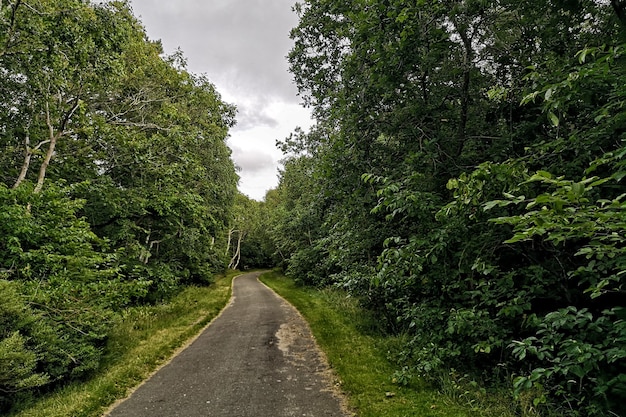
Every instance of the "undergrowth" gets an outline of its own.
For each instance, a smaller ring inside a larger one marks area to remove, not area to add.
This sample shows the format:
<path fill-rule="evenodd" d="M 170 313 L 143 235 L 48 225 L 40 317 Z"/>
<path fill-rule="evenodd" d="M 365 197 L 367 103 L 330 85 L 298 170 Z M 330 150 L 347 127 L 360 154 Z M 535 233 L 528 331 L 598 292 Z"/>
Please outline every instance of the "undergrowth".
<path fill-rule="evenodd" d="M 53 392 L 38 398 L 23 399 L 7 417 L 93 417 L 100 416 L 115 402 L 125 397 L 139 384 L 158 368 L 167 362 L 172 355 L 203 329 L 223 308 L 230 298 L 232 280 L 237 272 L 231 272 L 225 276 L 218 278 L 211 286 L 192 286 L 186 288 L 168 302 L 154 305 L 129 308 L 120 312 L 109 333 L 104 358 L 99 368 L 89 378 L 69 384 Z"/>
<path fill-rule="evenodd" d="M 326 355 L 340 382 L 342 390 L 347 394 L 350 405 L 360 417 L 440 416 L 451 417 L 471 416 L 488 417 L 503 417 L 520 415 L 532 417 L 532 409 L 522 413 L 507 391 L 497 392 L 488 391 L 465 375 L 459 375 L 453 370 L 438 376 L 436 380 L 426 381 L 412 376 L 403 378 L 402 366 L 394 360 L 403 343 L 403 336 L 386 337 L 381 330 L 376 317 L 361 308 L 357 300 L 340 291 L 333 289 L 320 290 L 296 285 L 294 281 L 277 272 L 261 275 L 261 280 L 294 305 L 307 320 L 318 343 Z"/>

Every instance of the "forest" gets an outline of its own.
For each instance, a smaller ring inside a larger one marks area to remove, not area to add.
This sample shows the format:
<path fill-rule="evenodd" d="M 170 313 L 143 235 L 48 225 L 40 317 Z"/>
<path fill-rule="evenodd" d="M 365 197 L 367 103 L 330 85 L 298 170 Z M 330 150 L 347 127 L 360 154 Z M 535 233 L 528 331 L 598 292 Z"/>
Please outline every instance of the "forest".
<path fill-rule="evenodd" d="M 312 110 L 317 124 L 276 142 L 285 154 L 278 187 L 269 191 L 261 203 L 237 192 L 238 175 L 225 139 L 236 122 L 236 107 L 224 102 L 208 78 L 188 72 L 182 51 L 166 56 L 159 42 L 151 41 L 126 1 L 93 2 L 82 0 L 0 0 L 0 413 L 21 397 L 41 393 L 91 375 L 104 355 L 109 328 L 126 307 L 160 303 L 188 285 L 209 285 L 220 270 L 278 266 L 302 285 L 342 290 L 375 316 L 381 333 L 400 337 L 404 345 L 390 358 L 398 364 L 393 379 L 403 385 L 420 378 L 436 385 L 443 375 L 460 375 L 487 389 L 506 389 L 521 410 L 548 416 L 626 416 L 626 186 L 626 1 L 617 0 L 303 0 L 294 7 L 300 21 L 290 34 L 295 44 L 287 59 L 304 104 Z"/>
<path fill-rule="evenodd" d="M 306 0 L 296 6 L 300 23 L 290 33 L 295 44 L 289 55 L 290 68 L 305 104 L 313 110 L 317 124 L 308 132 L 298 131 L 278 143 L 286 154 L 278 188 L 269 192 L 264 203 L 270 225 L 264 228 L 274 245 L 275 261 L 304 285 L 341 288 L 375 314 L 385 333 L 402 336 L 406 343 L 396 357 L 398 383 L 407 383 L 417 376 L 437 383 L 442 375 L 456 374 L 489 388 L 509 388 L 518 404 L 546 416 L 626 416 L 626 186 L 626 2 L 594 0 Z"/>
<path fill-rule="evenodd" d="M 163 301 L 183 286 L 209 284 L 217 271 L 224 271 L 228 263 L 227 241 L 239 179 L 225 141 L 230 127 L 234 124 L 235 108 L 221 100 L 213 85 L 204 77 L 187 73 L 182 53 L 165 56 L 159 43 L 150 41 L 126 2 L 95 3 L 78 0 L 0 1 L 0 413 L 22 395 L 46 391 L 89 375 L 99 365 L 110 328 L 125 307 Z"/>

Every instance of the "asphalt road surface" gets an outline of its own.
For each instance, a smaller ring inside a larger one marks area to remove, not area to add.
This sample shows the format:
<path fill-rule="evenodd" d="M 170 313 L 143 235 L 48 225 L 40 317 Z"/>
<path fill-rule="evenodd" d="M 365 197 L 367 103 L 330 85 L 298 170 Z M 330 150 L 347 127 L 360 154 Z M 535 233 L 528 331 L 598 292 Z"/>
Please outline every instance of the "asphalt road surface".
<path fill-rule="evenodd" d="M 231 302 L 197 339 L 106 415 L 112 417 L 207 417 L 211 416 L 238 417 L 284 417 L 288 416 L 309 417 L 333 416 L 342 417 L 350 415 L 342 405 L 342 401 L 334 389 L 331 375 L 314 342 L 307 325 L 295 309 L 257 280 L 259 272 L 238 276 L 233 282 L 233 297 Z"/>

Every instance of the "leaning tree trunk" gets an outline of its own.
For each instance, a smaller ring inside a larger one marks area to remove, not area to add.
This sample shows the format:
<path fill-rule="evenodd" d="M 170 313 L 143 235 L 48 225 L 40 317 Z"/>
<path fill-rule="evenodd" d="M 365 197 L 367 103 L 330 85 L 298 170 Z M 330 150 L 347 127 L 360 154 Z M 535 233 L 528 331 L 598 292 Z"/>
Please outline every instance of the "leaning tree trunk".
<path fill-rule="evenodd" d="M 24 160 L 21 168 L 20 173 L 14 184 L 12 188 L 16 189 L 25 179 L 29 169 L 33 153 L 44 145 L 50 142 L 48 141 L 43 141 L 38 144 L 35 148 L 30 148 L 30 136 L 29 129 L 27 126 L 24 142 Z"/>
<path fill-rule="evenodd" d="M 228 230 L 227 247 L 225 253 L 227 256 L 230 252 L 232 237 L 233 233 L 237 231 L 237 230 L 233 228 Z"/>
<path fill-rule="evenodd" d="M 78 109 L 79 107 L 79 94 L 74 100 L 74 105 L 64 116 L 62 121 L 60 124 L 58 132 L 55 131 L 50 113 L 50 107 L 48 102 L 46 102 L 46 124 L 48 128 L 49 138 L 49 145 L 43 162 L 40 167 L 38 178 L 34 193 L 39 193 L 43 187 L 43 184 L 45 180 L 47 169 L 54 154 L 58 139 L 66 133 L 65 129 L 71 118 Z"/>
<path fill-rule="evenodd" d="M 237 269 L 238 266 L 240 261 L 241 254 L 240 249 L 241 251 L 241 245 L 243 238 L 243 232 L 239 231 L 236 250 L 229 264 L 228 268 L 231 269 Z"/>

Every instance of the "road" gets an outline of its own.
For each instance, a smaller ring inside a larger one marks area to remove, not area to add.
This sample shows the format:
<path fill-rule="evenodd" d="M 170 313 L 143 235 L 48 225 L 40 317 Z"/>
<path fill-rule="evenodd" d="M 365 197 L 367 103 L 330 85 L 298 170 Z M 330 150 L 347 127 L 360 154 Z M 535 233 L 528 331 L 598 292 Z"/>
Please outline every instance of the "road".
<path fill-rule="evenodd" d="M 110 417 L 221 417 L 294 417 L 350 416 L 334 388 L 330 372 L 314 342 L 307 325 L 295 309 L 257 280 L 260 273 L 256 272 L 235 277 L 231 302 L 197 339 L 106 415 Z"/>

